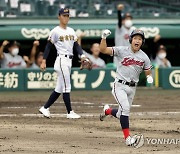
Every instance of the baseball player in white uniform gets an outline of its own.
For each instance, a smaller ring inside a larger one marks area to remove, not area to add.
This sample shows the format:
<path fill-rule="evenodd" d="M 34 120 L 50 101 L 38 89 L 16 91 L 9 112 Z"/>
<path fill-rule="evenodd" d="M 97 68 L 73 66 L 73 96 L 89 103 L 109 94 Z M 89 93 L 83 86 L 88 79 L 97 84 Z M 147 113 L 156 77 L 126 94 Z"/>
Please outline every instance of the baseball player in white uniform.
<path fill-rule="evenodd" d="M 18 56 L 19 50 L 19 48 L 20 44 L 18 42 L 14 41 L 9 43 L 9 41 L 5 40 L 2 44 L 0 48 L 0 58 L 1 68 L 9 69 L 26 68 L 27 66 L 27 65 L 24 60 L 19 54 Z M 8 50 L 9 52 L 7 53 L 3 52 L 6 45 L 7 47 L 8 45 Z"/>
<path fill-rule="evenodd" d="M 129 40 L 130 44 L 129 46 L 107 47 L 106 41 L 106 37 L 110 35 L 112 33 L 108 30 L 105 30 L 102 34 L 102 39 L 100 44 L 101 52 L 112 56 L 117 57 L 118 62 L 117 65 L 116 76 L 112 90 L 112 93 L 115 99 L 119 105 L 119 109 L 113 109 L 108 106 L 110 105 L 105 105 L 103 111 L 104 112 L 100 115 L 100 119 L 102 122 L 107 115 L 112 115 L 117 118 L 120 119 L 120 122 L 124 136 L 126 144 L 126 145 L 130 146 L 135 144 L 137 138 L 134 136 L 130 137 L 129 126 L 129 117 L 130 109 L 132 104 L 136 89 L 137 84 L 139 80 L 139 76 L 142 71 L 144 70 L 147 78 L 147 82 L 149 83 L 153 83 L 153 79 L 152 77 L 151 70 L 152 66 L 150 60 L 146 54 L 140 49 L 144 43 L 145 41 L 144 32 L 141 30 L 136 29 L 131 33 L 130 38 Z"/>
<path fill-rule="evenodd" d="M 44 116 L 49 118 L 50 116 L 49 107 L 57 100 L 61 93 L 62 93 L 64 102 L 67 110 L 67 118 L 71 119 L 76 118 L 80 118 L 80 115 L 76 114 L 72 109 L 71 107 L 70 94 L 71 89 L 70 76 L 72 63 L 73 53 L 73 48 L 77 53 L 77 54 L 81 55 L 81 58 L 85 57 L 85 55 L 83 55 L 82 49 L 77 42 L 77 37 L 74 30 L 72 28 L 68 27 L 67 26 L 69 19 L 69 9 L 67 8 L 62 8 L 59 10 L 59 14 L 58 18 L 60 22 L 60 25 L 55 27 L 50 33 L 49 35 L 48 42 L 45 49 L 44 53 L 43 60 L 40 66 L 41 70 L 45 70 L 46 66 L 46 60 L 50 51 L 51 45 L 52 47 L 53 43 L 57 51 L 57 57 L 55 61 L 54 68 L 58 75 L 57 83 L 54 91 L 53 91 L 45 105 L 38 110 L 44 115 Z"/>

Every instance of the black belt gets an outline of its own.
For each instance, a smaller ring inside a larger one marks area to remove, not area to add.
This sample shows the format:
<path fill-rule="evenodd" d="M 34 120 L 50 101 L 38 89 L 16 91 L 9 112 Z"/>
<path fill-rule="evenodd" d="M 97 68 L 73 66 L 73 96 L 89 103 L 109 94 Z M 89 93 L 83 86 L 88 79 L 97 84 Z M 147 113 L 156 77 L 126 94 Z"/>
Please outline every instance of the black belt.
<path fill-rule="evenodd" d="M 134 87 L 135 85 L 136 87 L 136 83 L 131 81 L 132 82 L 127 82 L 123 80 L 120 80 L 119 78 L 118 82 L 126 85 Z"/>
<path fill-rule="evenodd" d="M 70 59 L 73 59 L 73 55 L 61 55 Z M 59 54 L 56 55 L 59 56 Z"/>

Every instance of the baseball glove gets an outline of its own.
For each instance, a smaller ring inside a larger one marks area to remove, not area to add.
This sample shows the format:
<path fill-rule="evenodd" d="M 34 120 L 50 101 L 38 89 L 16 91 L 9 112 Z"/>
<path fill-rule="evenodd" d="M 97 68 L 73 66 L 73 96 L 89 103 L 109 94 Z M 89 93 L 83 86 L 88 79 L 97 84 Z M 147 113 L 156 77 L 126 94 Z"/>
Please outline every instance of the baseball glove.
<path fill-rule="evenodd" d="M 81 62 L 80 69 L 81 70 L 86 69 L 91 70 L 92 68 L 92 63 L 89 58 L 85 57 L 81 58 L 80 64 Z"/>

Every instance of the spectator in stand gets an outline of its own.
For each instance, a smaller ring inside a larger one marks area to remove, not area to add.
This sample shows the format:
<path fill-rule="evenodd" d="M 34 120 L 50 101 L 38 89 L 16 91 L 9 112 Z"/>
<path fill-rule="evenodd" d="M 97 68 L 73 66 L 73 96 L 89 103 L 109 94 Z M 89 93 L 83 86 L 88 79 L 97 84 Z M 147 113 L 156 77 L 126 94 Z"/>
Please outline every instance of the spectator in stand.
<path fill-rule="evenodd" d="M 18 56 L 20 45 L 17 41 L 8 42 L 10 41 L 4 40 L 0 48 L 0 58 L 1 68 L 13 68 L 11 69 L 20 68 L 25 68 L 29 66 L 30 64 L 29 58 L 27 56 L 23 56 L 23 59 L 19 54 Z M 3 52 L 5 48 L 6 47 L 7 47 L 8 53 Z"/>
<path fill-rule="evenodd" d="M 129 46 L 129 36 L 133 29 L 132 26 L 133 24 L 132 19 L 133 19 L 130 13 L 125 13 L 123 16 L 122 13 L 123 8 L 124 10 L 124 6 L 123 4 L 119 4 L 117 7 L 118 19 L 118 24 L 115 31 L 115 46 Z M 117 60 L 114 56 L 114 63 L 116 66 Z"/>
<path fill-rule="evenodd" d="M 171 65 L 170 61 L 166 58 L 167 55 L 166 48 L 163 44 L 162 46 L 161 38 L 160 34 L 158 34 L 154 37 L 153 42 L 153 46 L 152 44 L 149 48 L 152 54 L 151 56 L 153 65 L 155 66 L 153 67 L 171 67 Z"/>
<path fill-rule="evenodd" d="M 167 67 L 171 67 L 171 63 L 170 62 L 166 57 L 167 56 L 166 47 L 164 45 L 160 45 L 158 49 L 156 57 L 154 61 L 154 65 L 158 67 L 163 67 L 163 68 Z"/>
<path fill-rule="evenodd" d="M 105 61 L 99 57 L 100 51 L 100 44 L 98 43 L 93 43 L 90 49 L 90 52 L 91 50 L 92 54 L 87 53 L 84 49 L 83 52 L 83 54 L 91 60 L 92 64 L 92 68 L 105 68 L 106 66 Z M 78 40 L 79 45 L 81 45 L 81 41 L 83 36 L 85 36 L 85 33 L 81 33 L 80 35 L 79 33 Z"/>
<path fill-rule="evenodd" d="M 39 69 L 43 59 L 43 52 L 39 52 L 38 53 L 37 48 L 39 45 L 40 44 L 39 41 L 37 41 L 37 40 L 33 42 L 33 45 L 30 56 L 30 60 L 32 64 L 31 64 L 30 68 L 37 69 Z"/>

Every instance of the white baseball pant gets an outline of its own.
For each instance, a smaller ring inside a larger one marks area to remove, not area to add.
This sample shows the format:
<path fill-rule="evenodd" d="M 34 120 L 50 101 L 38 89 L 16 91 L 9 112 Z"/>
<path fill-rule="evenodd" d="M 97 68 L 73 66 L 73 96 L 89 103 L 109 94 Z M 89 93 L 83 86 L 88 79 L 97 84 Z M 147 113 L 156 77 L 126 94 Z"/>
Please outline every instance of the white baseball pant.
<path fill-rule="evenodd" d="M 136 89 L 136 87 L 131 87 L 118 82 L 119 81 L 115 81 L 112 89 L 112 93 L 115 99 L 119 105 L 118 111 L 116 115 L 117 118 L 120 118 L 121 115 L 128 116 L 129 116 L 130 113 L 130 109 L 133 101 Z"/>
<path fill-rule="evenodd" d="M 54 70 L 56 71 L 58 76 L 57 81 L 56 88 L 55 86 L 55 91 L 58 93 L 70 93 L 71 89 L 70 77 L 72 64 L 72 59 L 69 59 L 69 57 L 65 57 L 64 55 L 61 55 L 57 56 L 54 66 Z"/>

